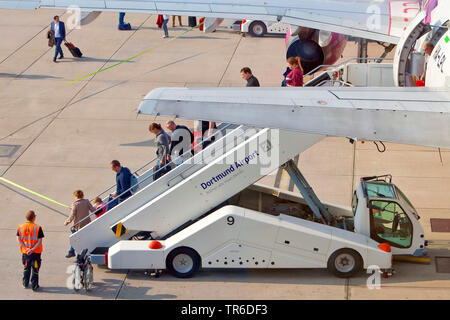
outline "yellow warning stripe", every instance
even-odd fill
[[[115,234],[117,238],[119,238],[123,235],[127,233],[128,231],[123,225],[120,221],[118,224],[112,227],[112,230]]]
[[[8,184],[27,192],[41,198],[46,200],[63,207],[66,208],[70,208],[70,207],[45,196],[27,188],[2,177],[0,177],[0,181],[2,181]]]
[[[429,264],[431,260],[429,257],[418,257],[403,255],[394,255],[394,261],[412,262],[419,263]]]

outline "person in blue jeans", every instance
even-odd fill
[[[168,24],[170,17],[169,15],[163,15],[163,22],[162,27],[164,31],[164,35],[163,38],[167,38],[169,37],[167,24]]]
[[[51,24],[51,29],[54,33],[55,41],[56,48],[55,46],[55,52],[53,60],[53,62],[57,62],[56,60],[59,53],[59,59],[65,58],[61,47],[62,42],[64,41],[66,37],[65,24],[61,21],[60,20],[58,15],[54,16],[54,20]]]
[[[126,13],[124,12],[120,12],[119,15],[119,25],[123,25],[125,24],[124,22],[124,18]]]
[[[75,249],[71,246],[69,250],[67,256],[66,254],[66,258],[70,258],[75,256]],[[76,229],[75,228],[71,228],[71,232],[73,235],[76,231]]]

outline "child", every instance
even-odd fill
[[[98,197],[96,198],[95,198],[93,202],[97,210],[94,213],[96,217],[97,218],[104,214],[106,212],[107,208],[106,203],[102,203],[102,200]]]
[[[299,57],[291,57],[287,59],[288,66],[291,71],[286,77],[286,85],[288,86],[292,86],[299,87],[303,86],[303,71],[301,66],[301,62]]]

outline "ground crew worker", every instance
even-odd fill
[[[35,224],[36,217],[35,212],[30,210],[26,214],[27,222],[18,226],[17,233],[17,239],[20,246],[20,250],[22,254],[22,262],[24,266],[23,283],[24,288],[28,288],[31,275],[31,283],[33,292],[39,290],[39,280],[38,282],[39,271],[41,264],[41,254],[43,250],[42,239],[44,236],[41,226]]]

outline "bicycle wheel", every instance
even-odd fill
[[[93,267],[91,263],[89,262],[88,262],[85,267],[83,275],[84,290],[89,291],[92,289],[94,279],[93,278]]]
[[[74,290],[78,292],[81,289],[82,285],[82,273],[81,269],[77,263],[73,271],[73,286]]]

